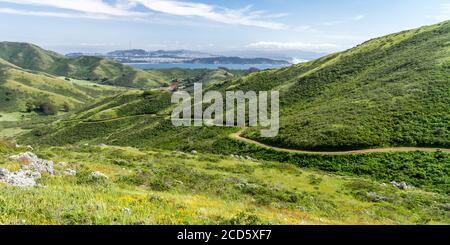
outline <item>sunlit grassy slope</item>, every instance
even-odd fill
[[[110,86],[100,85],[90,82],[75,80],[67,80],[62,77],[57,77],[43,73],[29,71],[18,68],[8,67],[0,67],[0,112],[14,112],[25,111],[27,102],[49,101],[60,107],[65,103],[75,108],[89,101],[93,101],[105,96],[110,96],[121,91],[120,89]]]
[[[38,147],[37,151],[40,157],[64,163],[56,166],[58,173],[69,167],[78,172],[76,177],[57,174],[53,176],[44,175],[40,182],[42,188],[22,189],[0,185],[0,206],[2,210],[0,224],[428,224],[449,224],[448,196],[415,189],[402,191],[381,183],[359,177],[342,177],[318,171],[298,168],[291,164],[237,159],[231,157],[205,154],[190,154],[166,151],[144,151],[126,147],[70,146],[66,147]],[[8,156],[24,149],[15,149],[9,144],[0,142],[0,167],[16,170],[18,165],[7,160]],[[108,176],[107,180],[89,178],[90,171],[100,171]]]

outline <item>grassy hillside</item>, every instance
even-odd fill
[[[449,223],[448,195],[427,192],[417,188],[403,191],[382,183],[359,177],[343,177],[270,161],[237,159],[233,157],[204,154],[190,154],[166,151],[144,151],[128,147],[86,146],[38,147],[35,152],[42,158],[57,162],[55,170],[59,173],[68,168],[76,170],[76,176],[44,174],[38,182],[46,188],[12,188],[0,183],[2,214],[0,218],[0,224],[445,224]],[[0,167],[13,171],[18,169],[18,164],[7,159],[10,155],[23,152],[24,148],[16,148],[10,142],[0,142]],[[93,171],[99,171],[107,175],[109,179],[98,179],[88,176]]]
[[[43,73],[33,72],[10,66],[6,67],[0,67],[0,112],[14,112],[25,111],[27,102],[49,101],[59,107],[66,103],[74,109],[87,102],[96,100],[104,96],[110,96],[120,91],[120,89],[110,86],[98,85],[93,83],[76,80],[67,80],[62,77],[57,77]]]
[[[255,73],[229,84],[225,89],[263,90],[281,90],[281,133],[275,138],[262,138],[258,136],[259,130],[248,130],[245,135],[266,143],[287,148],[318,150],[333,150],[367,148],[390,146],[421,146],[450,147],[450,21],[439,24],[402,32],[371,40],[345,52],[333,54],[315,61],[282,69]]]
[[[256,91],[273,90],[280,90],[281,108],[281,126],[279,135],[274,138],[262,138],[258,137],[259,129],[248,129],[243,135],[279,147],[315,150],[333,150],[367,148],[391,146],[417,146],[450,147],[450,129],[448,123],[450,119],[450,46],[449,42],[450,32],[450,21],[439,24],[399,33],[371,40],[345,52],[333,54],[314,61],[285,68],[256,72],[240,78],[211,84],[211,89],[226,90],[252,90]],[[166,129],[170,128],[169,121],[157,123]],[[146,142],[146,136],[142,135],[139,139]],[[191,129],[176,129],[185,132]],[[154,127],[152,124],[140,128]],[[78,125],[71,124],[75,129]],[[134,116],[140,113],[136,110]]]
[[[53,67],[54,63],[64,58],[64,56],[50,51],[44,50],[39,47],[35,45],[26,43],[4,42],[0,42],[0,58],[5,60],[17,66],[21,67],[25,69],[41,71],[48,71]]]
[[[0,223],[53,224],[334,224],[449,224],[450,153],[439,151],[382,152],[361,154],[326,155],[279,151],[231,138],[230,134],[242,130],[235,127],[173,127],[169,117],[173,107],[170,101],[171,93],[155,89],[143,91],[131,90],[92,103],[80,110],[61,117],[56,116],[16,125],[12,123],[20,114],[10,113],[0,118],[0,127],[6,123],[11,131],[0,130],[0,135],[16,135],[26,130],[17,140],[19,144],[33,144],[39,157],[57,162],[56,169],[60,173],[67,168],[77,170],[77,176],[44,175],[39,183],[46,187],[26,189],[10,188],[0,184],[0,207],[4,207]],[[257,129],[247,129],[244,136],[285,148],[333,150],[393,146],[413,146],[450,147],[450,21],[439,24],[403,32],[371,40],[347,51],[330,55],[314,61],[281,69],[266,70],[245,75],[220,69],[215,71],[169,69],[146,71],[151,76],[170,80],[177,77],[188,91],[193,82],[202,82],[210,89],[225,90],[281,90],[281,130],[277,138],[259,138]],[[60,83],[65,79],[14,68],[15,64],[0,60],[0,66],[5,67],[1,86],[19,88],[26,93],[30,88],[47,91],[48,95],[67,94],[64,99],[84,98],[71,87],[67,93]],[[9,156],[25,151],[25,147],[15,147],[15,142],[0,141],[0,168],[18,170],[18,164],[10,161]],[[76,67],[96,66],[97,59],[84,57]],[[406,182],[410,189],[401,190],[392,186],[391,181]],[[92,171],[99,171],[107,175],[109,179],[96,179],[89,176]],[[91,82],[72,80],[81,92]],[[96,73],[108,76],[110,69],[99,69]],[[78,75],[90,71],[73,69]]]
[[[134,69],[125,65],[98,57],[87,57],[69,58],[51,51],[45,50],[32,44],[24,43],[0,42],[0,58],[10,63],[22,68],[35,71],[40,71],[59,76],[63,76],[83,80],[89,80],[97,83],[136,88],[149,87],[161,87],[164,81],[158,79],[144,71]]]

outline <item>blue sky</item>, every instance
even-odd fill
[[[284,52],[298,51],[319,52],[331,52],[346,49],[368,39],[382,35],[450,19],[450,0],[261,0],[69,0],[0,0],[0,29],[2,41],[18,41],[34,43],[49,49],[64,53],[71,52],[103,52],[117,49],[140,48],[148,50],[165,49],[188,49],[206,51],[215,53],[241,51],[262,50]]]

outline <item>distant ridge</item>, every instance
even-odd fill
[[[202,52],[187,50],[166,50],[148,51],[141,49],[131,49],[129,50],[118,50],[106,53],[107,54],[92,54],[72,53],[65,55],[69,57],[94,56],[111,59],[112,60],[123,63],[157,63],[161,64],[170,63],[184,63],[207,64],[274,64],[290,64],[288,60],[265,58],[259,58],[245,57],[245,58],[234,56],[221,56]]]

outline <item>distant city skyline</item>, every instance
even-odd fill
[[[341,1],[323,0],[308,1],[288,0],[224,0],[220,1],[204,0],[188,0],[182,1],[166,0],[0,0],[0,30],[2,34],[2,41],[30,42],[61,53],[85,52],[92,53],[101,53],[121,49],[168,50],[185,49],[212,53],[249,54],[261,52],[301,54],[305,52],[326,53],[343,50],[374,37],[443,21],[450,19],[450,2],[442,0],[345,0]]]

